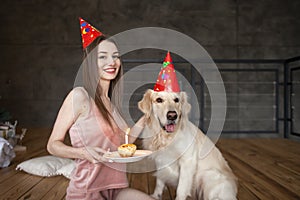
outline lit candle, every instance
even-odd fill
[[[127,128],[125,134],[125,144],[128,144],[128,137],[130,132],[130,128]]]

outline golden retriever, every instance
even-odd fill
[[[156,173],[156,185],[155,190],[152,196],[157,199],[161,198],[165,184],[169,184],[177,187],[176,196],[176,200],[183,200],[189,198],[195,199],[214,200],[218,199],[223,200],[236,200],[237,188],[236,178],[220,152],[211,141],[208,137],[203,134],[194,124],[189,121],[188,116],[191,106],[187,101],[187,96],[185,92],[176,93],[172,92],[156,92],[152,90],[148,90],[144,95],[143,99],[138,103],[139,109],[146,115],[146,125],[143,132],[145,138],[143,141],[144,148],[154,151],[151,156],[155,161],[157,170]],[[205,155],[201,155],[202,148],[206,142],[210,142],[210,148]]]

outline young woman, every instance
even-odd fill
[[[102,156],[107,150],[116,151],[118,146],[124,143],[124,132],[127,128],[124,121],[118,113],[117,106],[112,103],[110,98],[118,99],[123,94],[119,94],[120,84],[116,84],[122,75],[122,68],[118,50],[114,42],[106,38],[100,31],[98,36],[84,48],[84,52],[85,58],[82,66],[83,82],[83,87],[75,87],[66,97],[60,109],[48,142],[47,148],[50,153],[57,156],[75,159],[76,163],[67,191],[66,199],[94,199],[100,200],[105,199],[109,200],[120,199],[153,199],[146,194],[134,189],[128,188],[128,184],[126,174],[126,165],[115,163],[110,163]],[[144,118],[142,117],[131,130],[137,133],[141,131],[144,125]],[[68,131],[71,139],[72,146],[68,146],[63,142]],[[89,32],[92,27],[89,24]],[[81,25],[86,27],[86,23]],[[133,137],[130,142],[133,142]]]

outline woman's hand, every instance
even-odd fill
[[[110,150],[105,151],[104,149],[97,147],[88,147],[90,146],[81,148],[82,152],[83,159],[85,159],[91,162],[92,163],[107,162],[111,162],[111,160],[107,159],[104,156],[103,158],[103,154],[107,153]]]

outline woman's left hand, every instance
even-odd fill
[[[107,151],[99,147],[92,147],[86,146],[88,147],[84,147],[84,157],[88,160],[93,163],[106,162],[111,162],[111,160],[107,159],[104,157],[102,156],[106,153],[110,151],[108,149]]]

